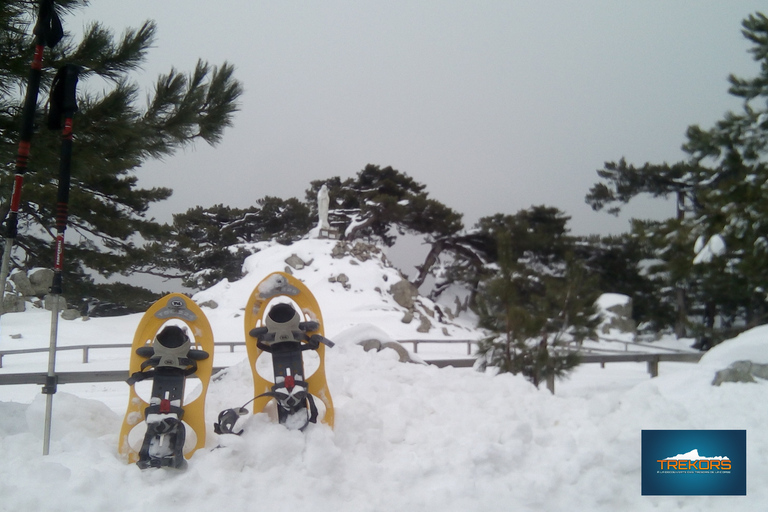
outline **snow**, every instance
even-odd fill
[[[624,306],[629,302],[630,298],[626,295],[614,293],[604,293],[597,299],[596,304],[600,310],[606,310],[616,306]]]
[[[658,378],[650,379],[643,364],[581,365],[569,380],[557,382],[557,395],[537,389],[520,376],[479,373],[471,369],[400,363],[395,351],[366,352],[356,343],[368,339],[480,339],[470,316],[431,318],[430,333],[415,332],[420,322],[402,323],[405,309],[397,304],[387,290],[400,279],[397,270],[383,266],[380,259],[331,258],[333,241],[309,240],[289,246],[265,244],[243,264],[248,273],[242,280],[221,283],[195,296],[197,302],[216,301],[216,309],[204,307],[218,341],[243,340],[242,309],[250,292],[265,275],[286,268],[285,259],[294,253],[309,265],[292,272],[313,290],[323,310],[326,335],[337,344],[326,352],[326,371],[336,411],[334,430],[320,423],[303,432],[289,431],[267,414],[249,416],[242,437],[207,434],[206,448],[194,454],[186,471],[146,470],[122,463],[117,454],[117,439],[128,396],[125,383],[63,384],[54,398],[51,455],[42,456],[44,400],[37,386],[0,386],[0,510],[135,511],[290,510],[359,512],[401,510],[440,511],[505,510],[528,511],[764,510],[768,497],[768,468],[763,462],[768,454],[768,409],[763,404],[768,382],[711,384],[715,372],[742,358],[768,363],[768,327],[758,327],[709,351],[699,364],[661,363]],[[748,471],[747,497],[645,497],[640,495],[640,442],[642,429],[747,429]],[[230,353],[225,346],[215,353],[214,365],[230,367],[210,385],[206,405],[206,423],[210,427],[221,410],[242,405],[252,398],[251,375],[244,349]],[[59,322],[59,346],[93,343],[130,343],[140,315]],[[47,346],[51,313],[30,311],[1,317],[0,350]],[[89,365],[82,365],[80,351],[63,351],[56,356],[59,371],[128,369],[128,349],[91,350]],[[5,356],[0,374],[46,370],[46,355]],[[466,357],[466,345],[423,344],[418,349],[422,358]],[[436,307],[430,300],[418,298],[415,312],[426,315]],[[328,279],[343,273],[349,278],[349,288]]]
[[[735,338],[724,342],[716,346],[704,354],[699,364],[721,369],[725,368],[735,361],[744,360],[749,360],[754,363],[763,364],[768,364],[768,326],[761,326],[740,334]]]
[[[704,238],[700,236],[697,240],[694,247],[694,252],[696,255],[693,261],[694,264],[698,264],[711,262],[713,258],[724,254],[726,249],[725,240],[719,235],[713,235],[704,245]]]

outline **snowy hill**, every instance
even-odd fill
[[[711,385],[714,372],[741,358],[763,363],[768,349],[768,327],[757,328],[711,350],[700,364],[661,363],[660,376],[650,380],[642,364],[582,365],[570,380],[558,384],[557,396],[534,388],[520,376],[483,374],[471,370],[400,363],[395,351],[365,352],[356,342],[366,338],[469,338],[480,335],[469,315],[452,318],[451,299],[441,306],[442,323],[435,304],[419,297],[411,310],[397,302],[389,289],[401,279],[380,257],[331,257],[333,242],[310,240],[287,247],[264,247],[244,263],[248,274],[237,282],[224,282],[194,296],[204,307],[219,342],[243,339],[242,310],[246,297],[263,276],[285,268],[293,253],[306,264],[291,271],[312,289],[323,309],[327,335],[338,344],[327,353],[327,375],[336,410],[335,428],[314,424],[303,433],[286,430],[266,414],[250,417],[243,437],[207,435],[206,449],[196,452],[185,472],[142,470],[119,461],[116,442],[127,398],[126,384],[63,385],[55,396],[51,455],[41,456],[44,401],[37,388],[31,392],[0,385],[0,510],[76,511],[118,511],[305,510],[315,512],[517,510],[521,511],[712,510],[764,510],[768,497],[768,472],[762,460],[768,451],[768,408],[761,405],[768,383]],[[748,449],[748,495],[742,498],[692,497],[644,497],[640,495],[640,438],[642,429],[704,429],[747,429]],[[221,409],[240,405],[252,397],[251,375],[244,352],[227,353],[227,349],[216,353],[215,364],[232,366],[210,384],[206,409],[207,425],[212,425]],[[140,316],[60,322],[60,345],[130,342]],[[32,311],[1,317],[0,349],[47,345],[49,313]],[[127,368],[126,352],[103,351],[84,369],[78,354],[60,353],[60,370]],[[7,357],[0,372],[45,371],[44,355]],[[433,326],[425,333],[418,331],[423,315]],[[402,323],[410,310],[412,322]]]
[[[233,320],[246,303],[248,296],[261,279],[274,271],[285,271],[292,274],[308,286],[322,306],[327,336],[331,338],[348,329],[364,325],[372,325],[384,330],[391,339],[477,339],[483,335],[475,326],[476,318],[469,312],[457,312],[456,299],[465,297],[449,293],[443,294],[442,303],[438,305],[410,290],[397,270],[391,266],[378,247],[361,243],[343,244],[330,240],[306,239],[285,247],[275,243],[254,244],[259,251],[244,261],[245,277],[235,282],[224,281],[192,297],[199,304],[217,304],[216,308],[210,310],[209,319],[219,340],[243,340],[243,325]],[[393,288],[400,289],[404,298],[398,303]],[[406,323],[402,320],[413,317]]]

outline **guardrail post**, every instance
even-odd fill
[[[658,368],[659,362],[658,358],[654,358],[653,360],[649,360],[647,364],[649,374],[650,374],[651,378],[654,378],[658,376]]]
[[[89,353],[89,348],[90,347],[86,346],[84,347],[83,348],[83,352],[82,363],[84,364],[88,363]]]
[[[0,353],[0,368],[2,368],[2,363],[3,355],[4,354]]]
[[[555,378],[554,374],[548,374],[546,380],[547,389],[554,395],[555,393]]]
[[[412,341],[413,345],[414,353],[418,353],[418,341],[414,340]]]

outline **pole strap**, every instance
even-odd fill
[[[44,45],[52,48],[62,39],[64,34],[62,25],[58,15],[55,9],[54,0],[41,0],[40,5],[38,19],[33,31],[37,39],[40,46]]]

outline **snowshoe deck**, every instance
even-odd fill
[[[278,404],[278,417],[280,422],[291,428],[301,429],[318,415],[315,399],[320,399],[325,409],[321,421],[332,427],[334,420],[333,405],[325,374],[325,346],[330,343],[324,337],[322,314],[316,299],[306,286],[294,277],[277,271],[263,279],[252,292],[245,309],[245,338],[254,384],[253,414],[260,413],[273,398]],[[267,380],[257,370],[257,361],[266,351],[271,354],[275,382]],[[319,357],[319,366],[310,376],[305,375],[302,352],[314,349]],[[291,306],[295,316],[285,308],[286,301],[279,301],[280,297],[289,298],[300,308],[298,312]]]
[[[205,446],[205,398],[212,371],[214,346],[212,329],[202,310],[189,298],[180,294],[169,294],[156,302],[143,316],[136,330],[131,351],[128,382],[130,386],[129,401],[120,434],[118,451],[128,463],[136,462],[141,467],[172,467],[182,469],[195,450]],[[196,376],[202,384],[201,394],[184,405],[184,388],[188,376]],[[137,392],[135,383],[147,379],[153,380],[150,402],[145,401]],[[147,431],[139,447],[132,432],[143,424],[147,425]],[[184,423],[194,432],[195,444],[184,451],[184,443],[189,434]],[[188,328],[188,336],[182,328],[180,322]]]

